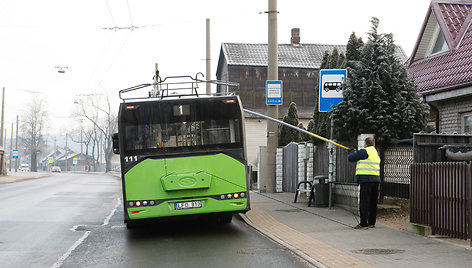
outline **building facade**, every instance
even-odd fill
[[[283,84],[283,104],[279,106],[278,113],[279,120],[287,114],[288,108],[291,102],[296,103],[300,120],[306,128],[313,115],[318,87],[318,73],[325,51],[332,52],[335,47],[339,53],[345,53],[346,45],[304,44],[300,43],[299,29],[292,29],[291,42],[287,44],[278,44],[278,78]],[[220,52],[217,73],[217,80],[236,82],[240,84],[239,89],[229,89],[222,86],[217,86],[217,92],[222,93],[231,91],[239,95],[244,108],[266,115],[265,87],[267,78],[268,44],[223,43]],[[245,113],[246,142],[248,163],[257,168],[257,157],[259,146],[265,146],[267,142],[266,136],[267,128],[266,120]]]
[[[431,130],[441,133],[472,133],[472,29],[471,25],[472,19],[472,2],[456,0],[433,0],[428,10],[416,44],[409,59],[405,64],[410,77],[413,78],[418,87],[418,91],[430,107],[431,117],[429,125]]]

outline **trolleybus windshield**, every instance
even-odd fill
[[[129,105],[122,110],[122,119],[124,124],[125,142],[125,150],[129,152],[139,150],[152,151],[156,152],[186,150],[194,148],[203,148],[219,146],[225,146],[229,148],[236,148],[242,146],[242,140],[241,113],[238,103],[227,103],[220,100],[211,102],[189,101],[181,103],[169,102],[144,103]]]

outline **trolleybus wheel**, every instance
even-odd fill
[[[136,226],[136,224],[130,222],[126,222],[126,228],[129,230],[134,229]]]

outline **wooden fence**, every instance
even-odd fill
[[[466,162],[439,162],[435,163],[416,163],[411,165],[411,186],[410,209],[410,222],[431,226],[433,234],[444,235],[455,238],[464,239],[470,238],[472,233],[472,213],[471,164]]]

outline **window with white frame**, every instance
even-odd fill
[[[470,113],[466,113],[462,115],[461,125],[462,131],[462,133],[467,133],[472,134],[472,112]]]
[[[444,36],[440,30],[437,34],[437,36],[435,44],[431,53],[432,54],[440,53],[441,52],[449,50],[445,39]]]

